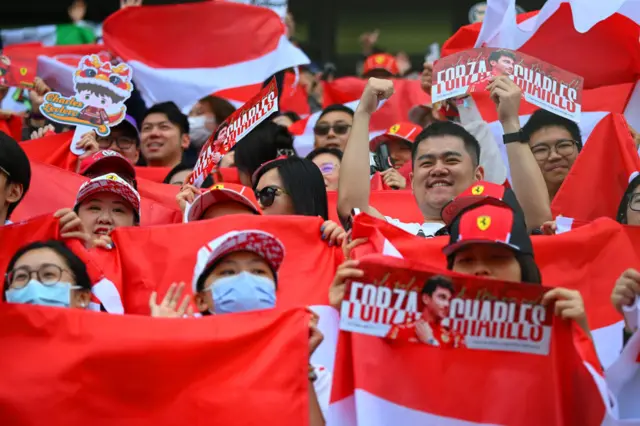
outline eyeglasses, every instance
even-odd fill
[[[338,167],[336,164],[329,162],[325,163],[320,164],[319,168],[322,174],[325,175],[330,174],[335,171]]]
[[[255,192],[255,196],[263,207],[270,207],[275,202],[275,197],[284,194],[288,194],[282,188],[275,186],[266,186],[260,190]]]
[[[327,136],[332,128],[336,135],[346,135],[351,127],[351,125],[343,123],[337,123],[332,125],[326,124],[321,123],[316,125],[313,130],[315,135],[320,136]]]
[[[5,168],[1,167],[0,168],[0,172],[4,173],[9,179],[11,176],[11,175]]]
[[[11,287],[16,288],[23,288],[30,280],[32,276],[35,272],[39,282],[45,285],[53,285],[59,282],[65,269],[53,264],[42,264],[37,270],[33,270],[27,267],[23,267],[15,268],[7,274],[7,279]]]
[[[628,205],[631,210],[640,212],[640,193],[636,194],[634,194],[630,197]]]
[[[561,156],[567,157],[573,154],[577,145],[576,141],[568,139],[561,139],[556,141],[554,145],[556,153]],[[537,161],[543,161],[547,159],[550,155],[551,151],[551,147],[546,143],[540,143],[531,148],[533,154]]]
[[[134,138],[126,136],[119,137],[97,137],[97,141],[100,149],[109,149],[115,141],[116,146],[122,150],[127,150],[131,149],[135,145],[137,145],[137,140]]]

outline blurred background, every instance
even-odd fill
[[[430,44],[443,42],[463,25],[469,24],[469,11],[480,0],[392,0],[289,0],[289,9],[295,20],[295,38],[313,61],[320,64],[330,62],[335,64],[339,74],[353,74],[353,62],[362,56],[363,51],[360,38],[362,34],[380,30],[376,47],[391,53],[406,52],[412,63],[419,66],[423,61]],[[0,28],[14,28],[71,22],[67,12],[72,0],[43,1],[39,0],[3,1],[3,12],[0,16]],[[100,22],[119,8],[119,0],[85,0],[87,5],[85,21]],[[517,0],[518,5],[525,11],[537,10],[541,7],[545,0]],[[144,5],[183,3],[190,1],[163,0],[144,0]]]

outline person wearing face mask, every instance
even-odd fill
[[[231,231],[213,240],[198,251],[192,284],[195,304],[201,315],[221,315],[275,308],[276,304],[276,293],[278,285],[278,271],[284,259],[285,253],[285,246],[271,234],[258,230]],[[323,425],[328,408],[332,375],[322,366],[310,366],[310,425]],[[169,289],[161,304],[156,303],[157,293],[152,293],[150,300],[151,316],[156,317],[181,317],[190,312],[189,304],[192,298],[185,296],[180,303],[185,284],[174,284]],[[310,356],[320,343],[322,335],[317,328],[317,316],[314,316],[310,325]]]
[[[217,125],[213,116],[201,115],[196,116],[188,116],[190,130],[189,135],[191,143],[195,148],[201,148],[210,136],[212,135],[213,131]],[[210,128],[214,128],[211,131]]]
[[[194,164],[197,160],[200,150],[207,140],[214,132],[219,125],[223,122],[235,111],[235,107],[225,100],[215,96],[206,96],[198,101],[191,109],[188,116],[190,145],[185,151],[183,155],[183,161],[187,164]]]
[[[26,245],[16,252],[8,264],[4,288],[4,300],[10,303],[33,304],[35,305],[83,309],[89,306],[91,294],[91,284],[85,264],[69,249],[63,243],[53,240],[43,242],[36,242]]]

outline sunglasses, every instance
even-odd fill
[[[348,124],[338,123],[333,125],[325,124],[317,124],[314,128],[314,134],[318,136],[327,136],[332,128],[336,135],[346,135],[351,127],[352,126]]]
[[[11,175],[5,168],[1,167],[0,168],[0,172],[4,173],[9,179],[11,176]]]
[[[255,195],[262,207],[270,207],[275,202],[275,197],[286,193],[282,188],[275,186],[266,186],[260,190],[255,192]]]

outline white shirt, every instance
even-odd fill
[[[6,220],[5,223],[5,225],[9,225],[13,224],[10,220]]]
[[[325,420],[328,418],[328,411],[330,399],[332,382],[333,377],[331,372],[323,366],[312,364],[317,378],[313,383],[319,406]]]
[[[426,222],[422,224],[416,223],[406,223],[402,222],[398,219],[385,216],[386,221],[399,228],[413,235],[418,235],[421,230],[425,237],[433,237],[437,231],[444,227],[444,224],[439,222]]]

